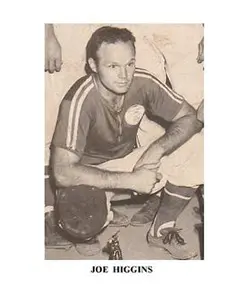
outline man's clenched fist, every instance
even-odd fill
[[[140,194],[150,194],[155,186],[162,178],[162,174],[156,172],[158,171],[154,170],[149,170],[145,168],[140,168],[132,172],[132,186],[131,186],[133,190]]]
[[[45,31],[45,71],[49,71],[47,72],[52,73],[55,71],[59,72],[61,70],[62,60],[62,54],[61,47],[58,41],[54,32],[54,29],[52,24],[46,24]]]

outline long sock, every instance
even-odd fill
[[[47,213],[53,211],[54,211],[54,207],[50,205],[46,205],[48,206],[45,206],[45,211],[43,212]]]
[[[165,187],[162,191],[161,199],[161,203],[158,211],[155,217],[154,221],[150,230],[151,235],[159,237],[161,236],[161,231],[166,228],[173,227],[175,226],[176,221],[178,217],[192,198],[198,187],[188,187],[178,186],[174,185],[169,182],[167,182]]]

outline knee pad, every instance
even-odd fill
[[[107,219],[108,211],[105,191],[92,187],[82,185],[76,186],[58,189],[56,195],[56,202],[55,209],[57,222],[60,228],[68,235],[72,238],[81,241],[87,240],[97,235],[102,229]]]

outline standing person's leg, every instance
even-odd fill
[[[203,131],[195,135],[191,139],[169,156],[162,159],[158,172],[162,174],[163,178],[156,186],[153,192],[154,193],[144,205],[141,210],[134,215],[131,220],[131,225],[138,226],[154,221],[153,225],[148,236],[150,243],[166,248],[168,246],[163,243],[162,237],[175,227],[176,220],[194,195],[199,184],[203,183],[203,151],[204,146],[203,137]],[[135,166],[136,161],[147,146],[159,137],[164,134],[165,130],[160,126],[144,117],[138,132],[138,138],[143,146],[135,151],[142,152],[129,161]],[[186,259],[191,257],[195,254],[187,248],[182,245],[182,247],[172,247],[171,254],[177,258]],[[157,192],[162,189],[161,200]],[[122,163],[119,163],[120,167],[122,167]],[[153,240],[154,235],[156,238]]]
[[[172,256],[178,259],[189,259],[196,255],[196,252],[190,250],[189,245],[186,245],[184,240],[181,236],[178,229],[175,227],[177,219],[193,197],[199,185],[204,182],[203,173],[203,156],[204,152],[203,131],[193,137],[185,144],[168,157],[164,157],[159,172],[165,172],[167,182],[162,190],[161,199],[161,203],[150,230],[147,237],[149,244],[168,250]]]
[[[170,170],[167,175],[168,180],[162,192],[161,198],[162,198],[160,206],[148,236],[149,243],[163,248],[170,251],[173,256],[179,258],[189,258],[193,254],[189,252],[188,247],[184,247],[184,241],[180,238],[179,233],[174,230],[175,224],[178,217],[184,209],[198,188],[198,185],[204,183],[203,176],[203,132],[194,137],[188,142],[175,152],[169,158],[164,158],[166,170]],[[188,53],[184,60],[175,60],[179,62],[171,66],[172,74],[174,78],[175,88],[186,97],[189,102],[197,109],[203,96],[203,73],[197,64],[195,58],[197,54],[196,43],[190,39],[191,43],[186,43],[190,50],[185,47],[180,48],[176,53],[180,53],[186,50]],[[203,34],[203,30],[198,26],[192,26],[190,33],[195,36],[198,41]],[[182,36],[180,43],[175,44],[180,47],[184,41]],[[167,165],[168,162],[174,163],[172,167]],[[165,49],[166,56],[168,54],[167,48]]]

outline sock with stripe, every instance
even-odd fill
[[[159,209],[150,230],[150,234],[154,236],[160,237],[162,235],[161,232],[162,230],[167,228],[174,227],[178,217],[187,205],[194,195],[198,187],[188,187],[178,186],[174,185],[169,182],[167,182],[165,187],[162,191],[160,208]]]

